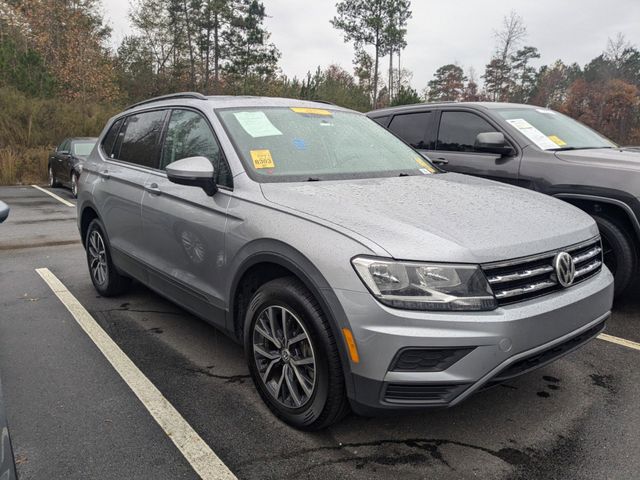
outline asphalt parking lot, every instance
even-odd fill
[[[594,478],[627,479],[640,477],[640,350],[600,339],[550,365],[511,382],[477,394],[456,408],[395,417],[363,418],[351,415],[334,427],[319,433],[304,433],[291,429],[274,418],[260,400],[247,374],[241,348],[216,330],[138,284],[127,295],[108,299],[99,297],[91,284],[75,222],[76,209],[32,187],[1,187],[0,198],[13,208],[8,221],[0,226],[0,378],[20,479],[157,479],[198,478],[195,470],[89,337],[35,269],[48,268],[238,479],[286,478],[420,478],[457,479]],[[640,296],[636,294],[617,303],[606,333],[633,342],[640,342]],[[53,189],[64,201],[74,203],[68,190]]]

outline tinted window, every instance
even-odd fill
[[[381,116],[383,117],[372,118],[375,122],[386,128],[390,117],[388,116]]]
[[[389,127],[390,130],[415,148],[420,149],[433,149],[433,145],[431,141],[426,138],[432,113],[430,112],[415,113],[395,115]]]
[[[214,135],[208,123],[203,116],[195,112],[187,110],[173,110],[163,146],[160,168],[164,169],[168,164],[181,159],[197,156],[203,156],[209,159],[213,165],[216,175],[216,183],[231,187],[231,177],[229,168],[222,156]]]
[[[69,140],[67,139],[65,139],[59,146],[57,149],[57,151],[64,151],[65,149],[66,146],[68,151],[68,146]]]
[[[105,154],[110,158],[117,138],[118,133],[123,122],[123,119],[118,119],[111,127],[105,136],[102,142],[102,147]]]
[[[117,157],[120,160],[147,167],[157,168],[158,162],[158,143],[166,111],[154,111],[137,114],[128,117],[124,126],[124,133]]]
[[[484,132],[496,132],[495,128],[482,118],[475,114],[468,112],[443,112],[441,118],[438,136],[437,150],[454,151],[462,151],[471,152],[475,151],[474,146],[477,135]]]

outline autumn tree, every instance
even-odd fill
[[[455,101],[460,99],[463,93],[464,83],[467,80],[461,67],[454,64],[448,64],[437,69],[432,80],[428,84],[426,95],[429,101]]]

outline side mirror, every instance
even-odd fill
[[[4,222],[8,217],[9,215],[10,210],[9,206],[5,203],[1,201],[0,202],[0,223]]]
[[[475,150],[480,152],[493,153],[506,156],[513,155],[514,151],[512,147],[507,142],[503,133],[499,132],[484,132],[477,135],[474,146]]]
[[[218,191],[214,178],[214,168],[211,162],[206,157],[198,156],[182,159],[174,162],[168,165],[165,170],[168,178],[171,182],[182,185],[201,187],[207,195],[212,196]]]

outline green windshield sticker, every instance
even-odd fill
[[[259,138],[271,136],[277,136],[282,135],[282,132],[280,131],[273,125],[264,112],[260,111],[249,111],[247,112],[240,112],[234,113],[234,115],[244,130],[253,138]]]

